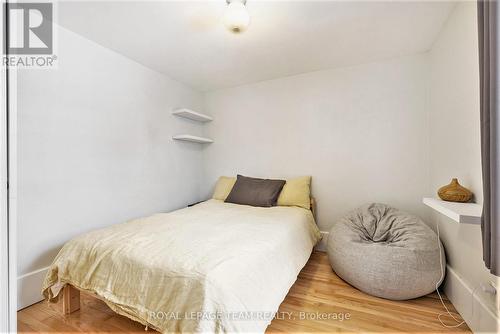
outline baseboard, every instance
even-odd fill
[[[469,286],[466,281],[462,279],[458,273],[449,266],[447,266],[447,273],[444,286],[444,290],[446,295],[474,333],[498,333],[500,326],[500,321],[494,309],[494,302],[491,306],[487,301],[488,296],[484,294],[480,288]]]
[[[329,233],[330,232],[322,231],[321,232],[321,239],[315,247],[315,249],[316,251],[325,252],[327,251],[327,244]]]
[[[42,284],[46,274],[49,267],[45,267],[18,277],[17,282],[17,289],[18,293],[17,304],[18,310],[19,310],[43,300],[43,295],[42,297],[41,290]]]

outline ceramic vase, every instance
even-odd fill
[[[453,178],[450,184],[442,187],[438,190],[438,195],[441,199],[445,201],[458,202],[467,202],[471,200],[472,196],[472,192],[466,188],[460,185],[457,178]]]

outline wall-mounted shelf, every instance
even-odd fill
[[[213,120],[213,118],[209,116],[186,108],[181,108],[183,109],[178,109],[173,111],[172,114],[181,117],[189,119],[196,121],[206,123],[204,122],[209,122]]]
[[[191,142],[204,144],[213,143],[213,140],[209,138],[201,137],[192,135],[184,134],[182,135],[178,135],[171,137],[175,140],[178,140]]]
[[[463,224],[481,224],[482,205],[474,203],[463,203],[449,202],[438,199],[432,198],[423,198],[423,203],[433,209],[457,222]]]

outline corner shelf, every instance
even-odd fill
[[[482,209],[482,205],[475,203],[463,203],[449,202],[438,199],[432,198],[423,198],[423,203],[431,208],[444,215],[461,224],[475,224],[473,225],[481,224]]]
[[[183,109],[178,109],[173,111],[172,114],[180,117],[185,118],[204,123],[209,122],[213,120],[213,118],[209,116],[186,108],[181,108]]]
[[[177,135],[172,137],[174,140],[178,140],[191,142],[205,144],[213,143],[213,140],[209,138],[201,137],[185,134],[181,135]]]

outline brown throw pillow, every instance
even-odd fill
[[[225,202],[239,204],[263,207],[268,207],[275,206],[279,195],[286,181],[284,180],[275,180],[254,178],[237,175],[237,180],[225,201]]]

